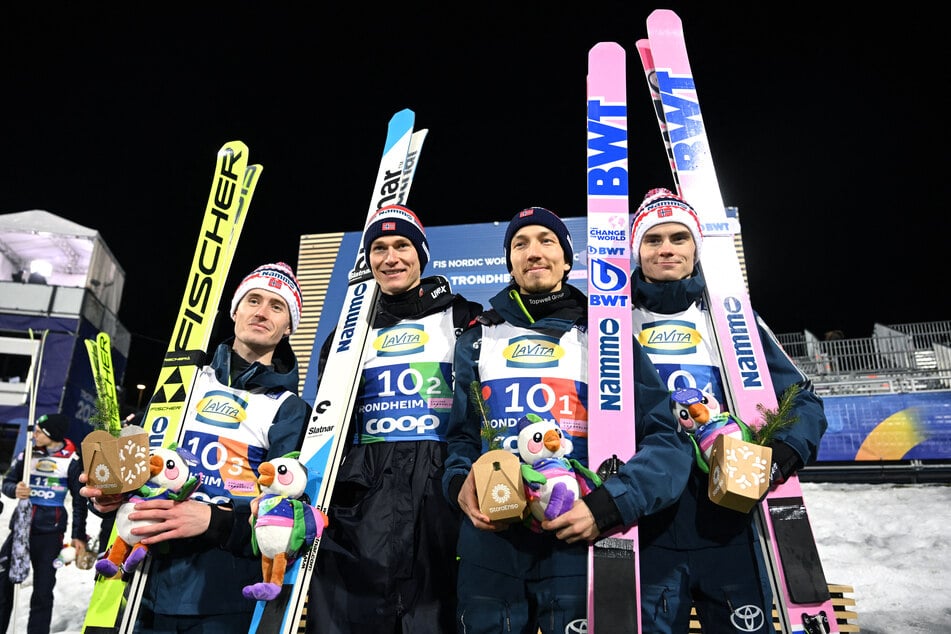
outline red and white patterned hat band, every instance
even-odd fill
[[[302,295],[299,284],[290,266],[283,262],[259,266],[240,283],[233,297],[231,304],[231,317],[234,318],[241,299],[252,289],[266,290],[280,295],[288,305],[291,318],[291,335],[296,331],[300,322],[302,307]]]
[[[700,258],[703,239],[702,228],[697,213],[683,198],[667,189],[663,188],[657,188],[649,191],[635,213],[631,228],[632,242],[631,246],[634,265],[640,266],[640,256],[639,252],[642,240],[649,229],[660,224],[674,222],[684,225],[691,233],[696,245],[696,259]]]

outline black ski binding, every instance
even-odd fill
[[[617,474],[621,466],[625,463],[619,459],[616,454],[609,458],[603,461],[597,470],[597,474],[600,478],[602,482]]]
[[[829,627],[829,623],[827,618],[825,612],[821,611],[815,615],[802,614],[803,623],[804,629],[807,634],[827,634],[830,632]]]

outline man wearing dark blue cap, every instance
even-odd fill
[[[517,423],[530,413],[558,424],[574,446],[568,457],[587,465],[587,297],[567,281],[573,258],[573,241],[563,221],[549,210],[535,206],[516,213],[506,229],[503,247],[512,282],[490,300],[492,306],[457,342],[454,360],[456,380],[448,432],[449,454],[442,483],[447,497],[465,513],[460,529],[457,631],[484,633],[505,631],[549,634],[582,631],[586,628],[588,544],[605,531],[627,525],[676,501],[684,487],[692,455],[687,438],[672,417],[667,390],[639,345],[634,341],[635,410],[631,423],[637,427],[638,453],[621,467],[620,474],[575,502],[573,507],[558,517],[541,523],[541,533],[524,523],[507,524],[493,521],[480,510],[471,465],[491,446],[481,432],[486,423],[502,448],[517,452]],[[472,393],[482,395],[476,403]]]
[[[421,277],[430,255],[424,228],[416,215],[406,207],[394,205],[381,208],[370,219],[364,231],[364,256],[381,291],[364,353],[362,375],[349,431],[353,441],[338,472],[311,587],[308,612],[318,616],[308,619],[307,631],[323,634],[398,632],[405,634],[439,634],[455,630],[456,544],[460,516],[444,498],[439,482],[447,452],[445,437],[453,389],[452,356],[457,335],[483,308],[452,292],[444,276]],[[332,336],[324,344],[319,367],[322,382]]]

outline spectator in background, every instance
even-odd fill
[[[33,428],[32,454],[26,457],[21,450],[2,479],[2,493],[8,497],[22,500],[30,499],[32,505],[29,536],[29,556],[33,578],[27,634],[48,634],[51,622],[57,569],[54,562],[62,549],[69,516],[64,505],[67,493],[72,494],[72,544],[78,557],[85,553],[87,542],[86,528],[87,508],[85,499],[80,496],[82,464],[73,442],[66,437],[69,426],[69,417],[59,413],[39,416]],[[14,606],[14,585],[10,579],[11,558],[14,545],[15,527],[19,515],[15,511],[10,522],[10,533],[0,549],[0,632],[6,632]],[[24,481],[24,468],[29,468],[29,483]]]

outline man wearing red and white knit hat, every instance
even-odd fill
[[[751,516],[713,503],[707,495],[708,476],[702,463],[691,467],[690,480],[678,502],[665,512],[645,517],[640,521],[642,626],[645,632],[687,632],[692,605],[705,631],[736,632],[764,633],[773,632],[771,592],[763,574],[763,557]],[[649,191],[632,219],[632,255],[635,268],[632,275],[633,331],[670,391],[695,387],[726,404],[722,366],[705,297],[706,283],[700,263],[704,236],[697,213],[686,200],[665,188]],[[781,350],[765,323],[757,317],[757,325],[777,400],[789,386],[799,385],[792,412],[799,421],[781,430],[770,444],[772,449],[771,484],[776,485],[816,458],[819,442],[827,424],[820,398],[814,394],[810,383]]]
[[[244,589],[262,586],[261,559],[251,549],[250,502],[261,492],[257,480],[257,465],[299,449],[312,407],[298,396],[298,364],[288,340],[300,324],[302,293],[291,266],[279,262],[259,266],[240,282],[230,304],[230,315],[234,323],[234,336],[216,346],[211,363],[201,369],[193,387],[193,407],[186,413],[184,445],[198,458],[193,474],[202,477],[202,485],[185,501],[157,499],[137,503],[131,519],[156,520],[142,536],[153,557],[135,629],[145,631],[199,631],[244,632],[249,628],[258,597]],[[118,496],[103,496],[100,490],[85,486],[80,493],[92,500],[97,513],[113,513],[124,500]]]

